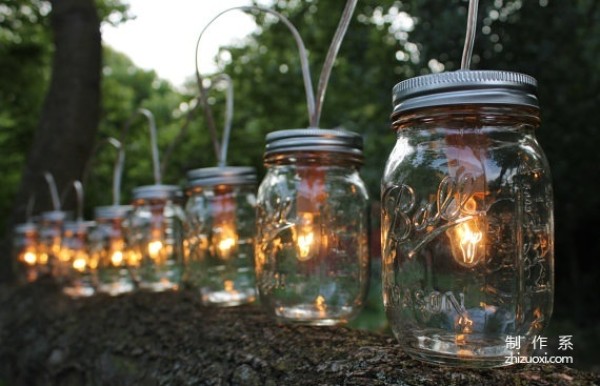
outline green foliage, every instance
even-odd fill
[[[10,210],[13,197],[19,184],[21,171],[28,149],[31,144],[35,128],[48,82],[51,49],[49,36],[46,29],[49,6],[45,0],[9,0],[0,4],[0,155],[0,168],[3,178],[0,194],[0,214],[5,214]],[[4,224],[0,224],[1,233]]]

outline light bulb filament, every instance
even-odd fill
[[[299,260],[304,261],[310,259],[310,252],[312,248],[314,241],[314,236],[313,232],[308,231],[304,231],[298,236],[298,240]]]
[[[477,263],[475,260],[477,256],[478,247],[483,237],[482,232],[477,230],[473,230],[469,227],[468,223],[463,223],[458,226],[457,232],[459,239],[459,244],[463,261],[465,263],[469,265]]]
[[[310,260],[319,251],[321,238],[319,234],[315,232],[315,217],[314,213],[304,212],[299,214],[299,222],[297,225],[297,234],[296,238],[297,250],[297,259],[302,262]]]

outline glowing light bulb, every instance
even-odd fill
[[[212,232],[211,243],[214,249],[214,253],[221,259],[228,259],[236,252],[239,238],[236,227],[236,206],[234,194],[230,187],[226,186],[219,186],[215,188],[214,207],[214,220]]]
[[[111,255],[111,263],[116,266],[120,265],[123,261],[124,257],[122,251],[118,250],[115,250]]]
[[[150,257],[154,260],[156,260],[160,258],[161,252],[163,248],[163,242],[159,240],[155,240],[148,243],[148,253]]]
[[[140,263],[142,259],[142,255],[136,251],[135,251],[131,249],[127,249],[124,251],[124,255],[126,262],[127,266],[135,267],[139,266]]]
[[[300,179],[298,186],[297,202],[296,238],[297,259],[302,262],[308,261],[314,258],[321,257],[327,252],[327,239],[326,235],[322,234],[321,223],[320,209],[327,199],[327,194],[325,186],[325,170],[317,166],[309,165],[311,166],[303,166],[298,168],[298,176]]]
[[[457,228],[457,232],[459,239],[459,244],[461,251],[462,258],[462,262],[468,265],[474,264],[477,254],[477,248],[483,237],[483,235],[481,231],[471,229],[468,223],[462,223]]]
[[[447,231],[450,242],[452,254],[456,262],[465,267],[474,267],[484,259],[485,255],[485,241],[484,237],[485,223],[485,216],[477,216],[475,199],[471,198],[463,205],[462,214],[468,217],[462,218],[462,221]]]
[[[48,254],[44,252],[41,252],[39,255],[39,263],[43,265],[47,264],[48,260]]]
[[[221,223],[220,225],[213,228],[212,240],[212,244],[215,250],[214,251],[217,256],[222,259],[229,259],[237,249],[238,240],[238,236],[235,228],[234,223]]]
[[[73,261],[72,265],[74,269],[82,273],[85,269],[87,264],[87,260],[83,254],[77,254],[76,258]]]
[[[21,254],[20,259],[22,261],[29,265],[35,265],[37,261],[37,254],[29,250]]]
[[[318,249],[317,237],[315,236],[314,227],[314,215],[311,213],[299,213],[299,222],[297,226],[297,259],[301,261],[306,261],[311,259],[315,253],[314,249]]]

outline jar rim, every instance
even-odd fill
[[[333,129],[305,128],[303,129],[291,129],[275,131],[267,134],[266,138],[265,159],[272,154],[280,154],[304,152],[344,153],[362,157],[363,153],[363,143],[362,136],[358,133],[342,129]]]
[[[249,185],[256,184],[257,178],[256,169],[253,167],[231,166],[224,166],[220,167],[210,167],[194,169],[187,172],[186,175],[188,180],[186,189],[197,187],[205,187],[220,185]]]
[[[521,106],[539,109],[539,104],[537,96],[537,80],[531,76],[516,72],[489,70],[461,70],[457,71],[437,73],[411,78],[398,83],[393,87],[393,103],[394,109],[392,117],[421,108],[431,107],[461,105],[498,105]]]

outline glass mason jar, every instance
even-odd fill
[[[14,228],[13,241],[13,259],[16,263],[19,280],[23,280],[26,282],[34,282],[40,275],[44,274],[46,269],[47,257],[43,257],[40,250],[38,228],[32,221],[27,223],[19,224]]]
[[[363,162],[362,139],[358,134],[342,130],[295,129],[274,132],[267,135],[264,161],[268,171],[259,187],[257,201],[256,276],[261,301],[268,311],[281,321],[318,325],[330,325],[346,322],[356,315],[362,307],[368,288],[370,262],[368,243],[368,192],[358,172]]]
[[[39,262],[40,270],[50,273],[51,275],[60,280],[61,272],[61,266],[59,257],[61,249],[61,244],[63,229],[63,225],[68,216],[67,212],[56,210],[41,213],[39,223],[39,237],[40,253]]]
[[[131,261],[131,271],[139,288],[158,292],[178,289],[181,283],[183,271],[183,229],[184,213],[180,205],[181,193],[178,186],[164,185],[150,185],[139,187],[133,190],[133,209],[130,216],[130,239],[137,257]]]
[[[479,367],[504,366],[511,355],[529,355],[533,339],[549,323],[553,302],[553,203],[550,172],[546,158],[534,134],[540,123],[536,81],[532,77],[517,73],[494,71],[459,71],[417,77],[397,84],[394,89],[393,128],[398,132],[397,141],[386,164],[382,184],[383,281],[384,303],[391,328],[405,351],[413,357],[440,364]]]
[[[96,226],[90,236],[90,244],[91,252],[98,263],[98,271],[97,278],[98,284],[97,291],[103,293],[107,293],[113,296],[133,291],[135,284],[130,268],[137,266],[138,261],[137,256],[127,239],[129,223],[128,217],[133,207],[128,205],[113,205],[95,208],[95,216]]]
[[[195,169],[187,173],[188,182],[186,212],[187,225],[186,236],[186,282],[200,292],[203,303],[208,305],[231,306],[252,302],[256,299],[254,263],[255,210],[256,200],[256,170],[251,167],[233,167],[229,166]]]
[[[77,221],[68,221],[64,223],[62,240],[59,256],[59,264],[56,271],[63,287],[63,292],[67,295],[73,297],[81,297],[90,296],[95,293],[96,281],[95,275],[96,275],[97,262],[89,252],[88,243],[88,236],[89,230],[94,224],[93,222]]]

